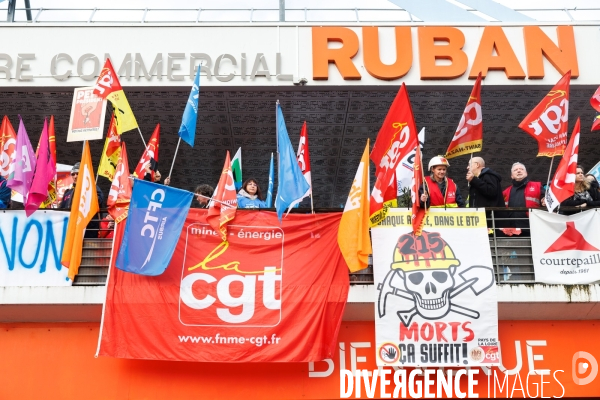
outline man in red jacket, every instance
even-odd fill
[[[425,177],[426,185],[426,192],[424,192],[422,186],[419,190],[422,206],[423,207],[449,208],[464,207],[465,204],[460,194],[459,189],[453,180],[447,177],[447,169],[450,165],[446,158],[442,156],[436,156],[431,159],[428,166],[431,176]]]
[[[527,175],[526,167],[521,162],[517,162],[512,165],[511,172],[512,185],[506,188],[503,192],[504,201],[507,207],[517,207],[538,208],[543,205],[542,201],[545,195],[545,191],[541,182],[530,181]],[[510,235],[515,234],[523,236],[530,236],[529,231],[528,211],[509,211],[505,217],[513,219],[508,222],[509,228],[505,233]]]

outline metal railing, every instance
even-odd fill
[[[507,212],[529,211],[527,208],[487,208],[488,214],[487,222],[490,229],[489,241],[493,266],[497,284],[504,284],[533,283],[535,279],[530,236],[528,227],[522,227],[520,235],[508,236],[504,233],[503,229],[521,221],[521,225],[528,226],[528,218],[505,217]],[[82,263],[80,268],[79,275],[75,277],[74,285],[105,285],[111,253],[112,239],[89,238],[84,240]],[[372,257],[369,256],[369,267],[364,270],[350,274],[350,284],[374,284],[373,278]],[[337,209],[315,209],[315,212],[342,212],[343,210]],[[293,209],[292,213],[310,213],[310,209]],[[570,207],[561,209],[567,211],[584,211],[579,208]]]
[[[279,8],[195,8],[181,9],[159,8],[41,8],[18,8],[4,19],[8,22],[30,22],[34,24],[53,23],[115,23],[144,24],[148,23],[167,24],[237,23],[280,23]],[[344,22],[349,23],[424,22],[403,8],[285,8],[285,23],[299,24],[310,23],[331,23]],[[518,8],[514,10],[542,22],[591,22],[600,20],[600,7],[568,8]],[[465,11],[484,17],[475,9],[466,6]],[[33,16],[30,20],[26,17],[26,13]],[[490,17],[489,22],[497,21]]]

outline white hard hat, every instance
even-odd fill
[[[449,167],[450,165],[448,161],[445,157],[441,156],[435,156],[429,161],[428,168],[430,171],[434,166],[443,165]]]

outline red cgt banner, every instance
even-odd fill
[[[206,221],[206,210],[191,209],[173,257],[164,274],[154,277],[131,274],[111,267],[98,355],[123,358],[215,362],[295,362],[318,361],[336,355],[336,342],[349,290],[348,272],[336,241],[341,214],[289,215],[280,226],[275,213],[238,210],[236,218],[229,225],[227,242],[223,242]]]

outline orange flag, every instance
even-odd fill
[[[428,209],[420,207],[420,203],[419,188],[423,186],[424,180],[421,152],[420,147],[417,143],[413,171],[413,178],[411,190],[412,204],[412,216],[411,220],[413,229],[413,234],[420,237],[422,233],[423,223]]]
[[[223,241],[227,241],[227,223],[235,218],[237,207],[237,194],[235,188],[233,175],[231,167],[230,153],[227,151],[224,167],[218,184],[212,199],[209,204],[207,221],[216,232],[219,232]]]
[[[127,218],[131,198],[132,188],[131,182],[129,178],[129,168],[125,142],[122,142],[116,169],[107,201],[108,211],[117,224]]]
[[[98,200],[90,151],[88,142],[86,140],[80,164],[80,168],[73,198],[67,232],[61,260],[61,264],[69,269],[68,277],[73,280],[78,271],[81,261],[82,248],[84,235],[86,227],[90,221],[99,210]]]
[[[150,140],[147,144],[146,148],[135,169],[134,174],[137,178],[142,179],[144,178],[146,166],[149,164],[151,169],[151,181],[154,182],[154,174],[157,169],[158,157],[159,144],[160,138],[160,124],[157,125],[152,135]]]
[[[378,135],[370,156],[371,160],[376,164],[376,174],[377,179],[371,194],[370,205],[370,225],[374,226],[379,224],[385,217],[388,208],[396,204],[396,190],[390,187],[396,183],[395,171],[398,164],[418,143],[417,133],[408,93],[403,83],[390,108]]]
[[[0,128],[0,175],[6,179],[14,170],[15,165],[14,161],[16,156],[16,146],[17,136],[14,129],[7,116],[4,116]]]
[[[471,93],[455,134],[446,152],[446,158],[451,158],[470,153],[479,152],[482,150],[483,127],[482,121],[481,98],[481,84],[482,76],[480,71]]]
[[[355,272],[364,269],[368,267],[368,256],[372,253],[372,249],[369,231],[369,142],[368,139],[366,146],[351,187],[338,230],[338,245],[350,271]]]
[[[569,90],[571,73],[569,70],[553,88],[518,126],[537,140],[539,149],[537,157],[543,156],[550,157],[563,154],[567,143],[568,127]]]

